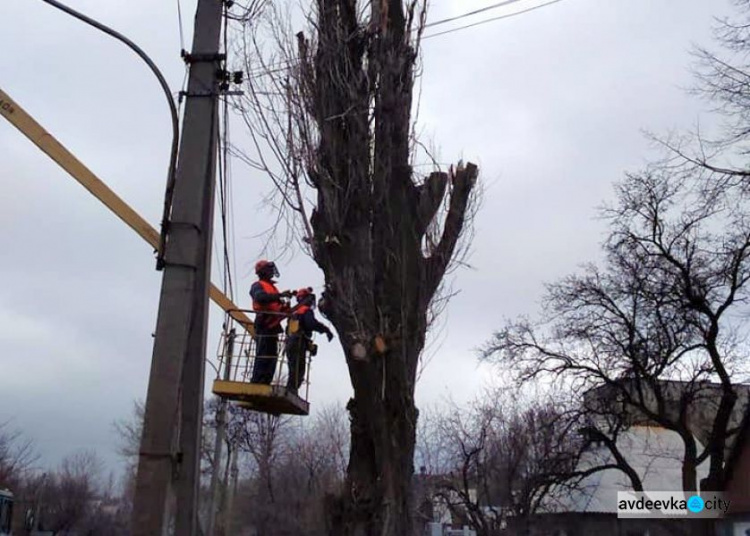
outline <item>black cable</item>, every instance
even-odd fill
[[[228,169],[227,163],[228,151],[228,124],[229,120],[228,103],[225,98],[222,103],[223,105],[223,116],[220,120],[222,124],[220,135],[219,174],[220,198],[220,208],[222,224],[222,230],[224,273],[224,291],[226,294],[228,286],[230,299],[234,300],[234,288],[229,256],[227,226]],[[224,24],[223,25],[223,43],[225,62],[224,69],[228,74],[228,6],[225,2],[223,13]]]
[[[223,257],[224,268],[223,273],[223,291],[232,299],[234,299],[233,277],[231,271],[228,244],[227,221],[227,198],[228,194],[227,183],[227,124],[228,108],[225,102],[224,107],[223,117],[221,121],[223,127],[220,136],[220,144],[218,161],[219,181],[219,190],[220,212],[222,227]]]
[[[425,36],[424,39],[446,34],[486,23],[519,15],[559,2],[560,0],[554,0],[543,4],[535,6],[516,12],[487,19],[471,24]],[[265,76],[279,72],[289,70],[299,60],[291,59],[271,63],[263,68],[259,68],[253,71],[247,73],[248,78],[253,78]],[[439,20],[431,23],[427,23],[424,27],[427,28],[468,17],[482,12],[512,4],[522,0],[505,0],[505,1],[454,17]]]
[[[440,20],[433,22],[426,23],[423,28],[427,28],[454,21],[481,13],[487,11],[508,5],[515,3],[522,0],[504,0],[504,1],[485,7],[469,12],[456,16]]]
[[[86,23],[120,41],[126,45],[132,50],[146,63],[157,78],[163,90],[169,105],[172,122],[173,135],[163,214],[161,225],[162,225],[157,261],[157,269],[163,269],[163,255],[166,237],[166,229],[172,201],[175,179],[176,164],[179,142],[179,121],[176,106],[169,87],[162,73],[146,53],[132,41],[120,33],[93,19],[55,0],[41,0],[44,2]]]
[[[181,0],[177,0],[177,8],[178,20],[179,30],[180,44],[181,50],[185,50],[183,24],[181,5]]]
[[[528,8],[517,12],[487,19],[474,23],[429,35],[423,37],[423,39],[427,39],[447,34],[480,25],[491,22],[516,16],[560,2],[561,0],[553,0],[546,3]]]

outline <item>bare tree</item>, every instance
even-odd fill
[[[216,508],[214,523],[214,534],[231,534],[232,504],[233,492],[239,477],[238,456],[245,443],[254,439],[248,437],[248,427],[252,428],[254,422],[258,420],[258,415],[224,401],[215,398],[206,402],[206,406],[203,413],[204,417],[201,454],[202,464],[202,473],[204,477],[211,476],[211,484],[208,489],[203,502],[207,508]],[[221,441],[221,457],[216,459],[216,440]],[[224,433],[217,437],[221,419],[223,423]],[[206,523],[207,531],[211,523]],[[255,419],[248,417],[255,414]],[[211,515],[207,512],[206,518]]]
[[[718,489],[723,477],[725,457],[747,401],[740,399],[733,377],[745,370],[737,330],[743,323],[750,273],[750,220],[745,201],[734,196],[731,190],[718,190],[706,198],[701,176],[674,176],[669,169],[657,168],[629,176],[617,187],[618,203],[604,212],[611,222],[611,232],[605,247],[606,261],[603,269],[589,265],[584,274],[571,276],[550,286],[545,301],[545,318],[536,324],[524,320],[511,323],[495,335],[484,355],[514,369],[521,381],[544,378],[562,382],[576,392],[589,392],[581,406],[592,416],[584,431],[609,449],[613,463],[629,477],[635,490],[643,490],[641,478],[617,447],[617,435],[638,420],[654,423],[678,433],[684,444],[682,486],[685,491],[697,490],[696,469],[703,460],[710,460],[709,474],[701,489]],[[703,446],[695,440],[703,429]]]
[[[10,422],[0,422],[0,489],[10,488],[14,489],[22,483],[27,472],[33,463],[37,461],[38,457],[34,449],[33,442],[29,439],[24,438],[20,431],[11,428]]]
[[[472,163],[418,177],[410,165],[415,143],[412,133],[412,97],[419,43],[425,19],[424,5],[415,0],[388,0],[367,3],[354,0],[317,0],[308,35],[301,33],[292,38],[287,17],[270,10],[270,38],[265,41],[249,30],[242,41],[251,76],[242,108],[257,154],[253,158],[238,150],[239,157],[270,174],[292,221],[288,227],[302,230],[302,242],[324,272],[327,289],[325,313],[338,331],[355,393],[348,406],[351,418],[351,444],[346,489],[330,513],[334,534],[407,534],[411,532],[410,498],[417,413],[414,396],[417,369],[430,319],[430,308],[439,302],[442,279],[462,249],[460,239],[472,212],[472,196],[478,172]],[[274,43],[269,61],[267,42]]]
[[[581,424],[580,413],[576,407],[567,409],[561,398],[546,395],[528,399],[517,390],[495,389],[486,393],[468,408],[462,409],[454,405],[428,418],[427,425],[421,431],[419,456],[425,465],[425,478],[429,479],[429,494],[448,508],[454,518],[465,521],[481,536],[505,534],[507,529],[522,530],[532,515],[539,512],[552,489],[559,495],[562,487],[575,487],[575,478],[586,476],[576,467],[587,445],[585,437],[576,433]]]
[[[218,402],[213,399],[206,404],[201,456],[204,484],[216,470],[220,481],[215,534],[231,534],[242,528],[254,528],[258,533],[270,536],[280,536],[301,534],[322,535],[328,530],[325,506],[327,497],[340,491],[346,469],[348,440],[345,412],[335,407],[321,408],[312,420],[294,422],[290,417],[277,417],[247,410],[235,405],[227,405],[225,444],[226,454],[218,464],[214,457],[215,410]],[[135,403],[132,418],[114,423],[121,439],[120,452],[128,461],[137,459],[139,432],[143,417],[142,403]],[[200,506],[210,504],[208,486],[204,485]],[[129,508],[128,481],[127,477],[123,505]],[[240,491],[238,501],[233,500],[238,487]]]
[[[276,485],[275,473],[281,462],[284,450],[287,446],[286,439],[289,433],[290,418],[269,415],[256,412],[239,410],[241,415],[239,419],[229,423],[228,436],[236,438],[236,447],[249,455],[254,475],[251,499],[253,506],[249,516],[244,519],[254,525],[259,534],[272,534],[277,528],[275,522],[278,516],[279,510],[277,502],[280,497]]]
[[[710,465],[709,476],[702,489],[719,489],[726,455],[747,401],[734,385],[744,371],[744,338],[740,335],[746,316],[749,229],[747,151],[750,111],[750,67],[746,61],[750,45],[750,1],[735,0],[736,14],[718,21],[714,36],[718,50],[696,47],[696,94],[706,98],[723,122],[723,130],[709,137],[702,131],[654,139],[667,149],[666,156],[645,171],[628,177],[618,188],[619,205],[606,213],[612,225],[605,268],[588,267],[584,275],[570,277],[551,286],[546,301],[546,322],[535,325],[523,320],[503,329],[488,348],[487,355],[514,365],[524,379],[542,376],[564,378],[579,389],[595,389],[588,398],[588,410],[599,414],[596,421],[608,425],[606,432],[590,425],[585,430],[611,448],[614,460],[621,460],[613,438],[636,420],[647,420],[678,433],[685,444],[682,485],[685,490],[697,489],[696,467],[707,459]],[[619,463],[637,490],[641,484],[637,474],[624,463]],[[616,418],[617,408],[628,418]],[[609,417],[601,414],[609,404]]]
[[[287,418],[281,419],[253,412],[242,412],[242,423],[229,431],[238,438],[237,447],[246,454],[244,458],[243,478],[240,486],[237,511],[232,524],[237,527],[253,527],[257,532],[271,536],[290,536],[302,533],[316,536],[326,534],[328,527],[325,505],[329,496],[340,492],[346,467],[347,432],[343,418],[343,411],[325,407],[314,419],[294,422]]]
[[[39,478],[37,483],[39,503],[37,522],[42,529],[50,531],[54,534],[65,534],[79,531],[86,533],[92,527],[103,523],[98,514],[98,497],[101,485],[101,463],[93,452],[81,451],[64,458],[56,471],[46,473]]]
[[[220,481],[219,487],[222,491],[218,498],[218,510],[221,515],[227,506],[226,501],[227,491],[230,481],[231,461],[241,439],[237,435],[246,422],[247,411],[231,406],[226,417],[231,434],[225,434],[223,441],[223,448],[226,455],[220,460],[214,460],[214,442],[216,435],[218,410],[220,402],[215,397],[206,401],[203,413],[203,421],[201,441],[201,475],[205,481],[200,499],[201,513],[200,517],[203,521],[207,516],[207,509],[213,505],[213,500],[205,484],[215,471]],[[144,414],[144,406],[142,401],[134,401],[131,418],[118,420],[113,425],[120,440],[119,453],[126,461],[121,502],[126,516],[132,506],[132,501]],[[224,527],[220,522],[216,530],[219,534],[223,533]],[[225,518],[220,515],[219,521]]]
[[[139,400],[133,403],[132,417],[118,420],[113,423],[115,431],[119,438],[119,454],[126,462],[123,478],[123,502],[128,513],[132,505],[132,501],[135,489],[135,481],[144,415],[144,405],[143,401]]]
[[[705,99],[712,108],[713,116],[721,121],[721,127],[715,132],[707,133],[698,128],[694,132],[674,134],[666,137],[652,136],[656,142],[667,148],[668,152],[663,164],[674,174],[701,175],[708,196],[715,189],[736,188],[744,194],[748,193],[748,179],[750,175],[746,164],[747,144],[750,134],[750,66],[747,59],[750,48],[750,0],[733,0],[736,9],[734,14],[717,20],[714,29],[713,46],[696,46],[693,51],[696,62],[694,70],[696,82],[691,92]]]
[[[344,481],[346,465],[347,432],[345,424],[345,414],[342,409],[328,407],[311,422],[301,426],[287,439],[287,444],[276,470],[274,478],[278,492],[276,505],[282,514],[277,524],[279,535],[292,535],[301,533],[324,536],[328,529],[327,513],[325,507],[331,496],[340,493]],[[295,516],[288,516],[291,511]]]

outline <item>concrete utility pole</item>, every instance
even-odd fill
[[[132,522],[132,536],[159,536],[165,533],[173,483],[176,497],[175,535],[195,536],[197,532],[197,506],[199,479],[200,443],[210,275],[210,265],[217,144],[219,46],[223,0],[198,0],[194,29],[193,51],[185,59],[191,64],[174,194],[165,250],[165,262],[139,458]]]

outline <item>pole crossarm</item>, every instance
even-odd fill
[[[160,233],[154,228],[122,199],[37,122],[0,88],[0,114],[69,174],[157,251],[160,244]],[[211,283],[209,295],[212,300],[252,335],[254,335],[254,326],[252,320],[243,312],[215,285]]]

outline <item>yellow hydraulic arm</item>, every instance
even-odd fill
[[[4,92],[0,88],[0,114],[4,117],[100,201],[155,249],[159,248],[160,235],[154,228],[127,204],[49,133]],[[251,334],[255,334],[252,321],[223,293],[215,285],[211,284],[210,291],[210,298]]]

